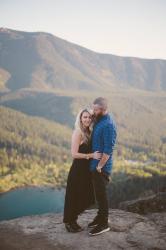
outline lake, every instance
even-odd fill
[[[31,215],[47,213],[59,213],[63,211],[64,205],[65,189],[59,189],[48,187],[23,187],[21,188],[15,189],[8,192],[7,192],[0,194],[0,221],[5,220],[7,220],[27,215]]]

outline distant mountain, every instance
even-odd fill
[[[25,32],[2,28],[0,30],[0,89],[18,90],[24,88],[29,88],[47,91],[58,90],[79,90],[98,91],[104,89],[110,91],[114,88],[133,88],[147,90],[166,90],[166,60],[154,59],[144,59],[132,57],[124,57],[107,54],[98,53],[72,43],[45,32]]]

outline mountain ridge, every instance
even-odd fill
[[[92,91],[97,90],[97,91],[106,90],[110,91],[117,88],[124,89],[130,89],[130,88],[154,91],[166,91],[166,60],[162,59],[149,59],[133,57],[124,57],[111,54],[96,52],[46,32],[33,32],[19,31],[1,28],[0,31],[0,89],[6,88],[13,91],[22,88],[31,88],[43,90],[57,90],[61,89],[66,90]]]
[[[151,58],[139,56],[129,56],[125,55],[125,56],[107,52],[99,52],[99,51],[88,48],[82,45],[80,45],[74,42],[70,41],[67,39],[59,37],[52,33],[44,31],[30,31],[18,30],[12,29],[10,28],[0,27],[0,32],[16,32],[28,34],[45,34],[50,35],[58,39],[63,40],[63,41],[77,46],[78,47],[83,48],[90,51],[98,54],[106,55],[110,56],[109,55],[118,57],[133,58],[141,59],[146,60],[160,60],[164,61],[166,60],[165,58],[161,58],[155,57],[157,58]]]

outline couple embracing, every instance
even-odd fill
[[[77,116],[75,124],[75,128],[72,135],[71,150],[73,161],[68,175],[64,208],[63,221],[68,232],[79,232],[84,229],[77,223],[78,215],[97,202],[98,206],[98,211],[93,221],[88,224],[89,232],[91,236],[100,234],[110,230],[108,219],[109,205],[109,201],[108,188],[110,179],[109,178],[111,173],[113,161],[113,150],[116,142],[117,134],[116,124],[108,112],[108,107],[107,98],[99,97],[94,100],[92,110],[86,109],[81,110]]]

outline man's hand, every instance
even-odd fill
[[[100,174],[101,172],[102,167],[98,165],[96,168],[96,169]]]
[[[110,156],[110,155],[104,153],[103,152],[102,157],[99,162],[97,168],[96,166],[96,170],[100,173],[101,173],[102,166],[103,168]]]

